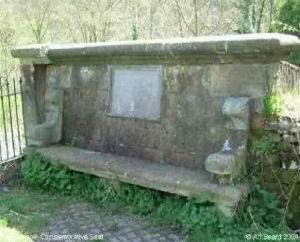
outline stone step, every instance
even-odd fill
[[[210,182],[210,173],[202,170],[194,170],[167,164],[162,164],[133,158],[98,152],[91,151],[62,145],[54,145],[49,147],[39,148],[32,148],[39,152],[49,160],[59,162],[69,167],[70,169],[95,175],[101,177],[127,183],[134,184],[162,191],[195,198],[198,202],[210,201],[223,206],[235,207],[248,193],[248,186],[245,184],[234,185],[228,184],[215,184]],[[31,148],[26,151],[30,152]]]

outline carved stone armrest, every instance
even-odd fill
[[[243,174],[243,170],[245,170],[247,141],[250,121],[250,117],[249,98],[245,97],[231,97],[226,99],[223,105],[222,112],[226,119],[226,126],[229,130],[229,136],[225,141],[222,149],[218,152],[212,154],[208,156],[204,164],[206,170],[212,174],[212,181],[219,183],[230,183],[233,179],[238,178]]]

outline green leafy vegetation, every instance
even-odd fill
[[[277,233],[287,228],[279,226],[280,222],[280,215],[281,211],[279,205],[271,194],[261,188],[254,179],[252,180],[251,197],[248,205],[240,209],[241,212],[229,221],[219,214],[219,212],[213,204],[209,203],[198,203],[192,199],[188,199],[178,196],[164,193],[140,187],[135,185],[121,184],[117,193],[109,181],[91,175],[70,170],[63,165],[45,160],[39,153],[31,153],[21,165],[21,169],[24,176],[25,181],[33,187],[47,191],[51,194],[83,198],[93,202],[101,206],[106,206],[109,204],[114,204],[120,207],[127,207],[132,213],[150,216],[153,225],[167,224],[179,227],[190,234],[190,241],[200,241],[209,239],[209,241],[239,241],[243,240],[246,233],[257,233],[261,232],[272,233]],[[14,205],[14,210],[19,211],[18,205]],[[265,145],[259,145],[260,148]]]
[[[273,195],[260,188],[260,184],[263,183],[264,178],[263,177],[267,174],[265,170],[270,171],[270,168],[279,166],[280,162],[284,162],[286,159],[289,161],[293,159],[293,154],[290,142],[276,141],[272,141],[271,136],[272,134],[268,131],[264,131],[262,132],[258,132],[254,134],[251,139],[250,146],[251,158],[254,162],[249,163],[249,170],[251,173],[249,176],[249,180],[252,185],[251,196],[257,197],[261,197],[265,202],[267,209],[264,209],[259,212],[260,216],[255,219],[256,221],[260,221],[260,224],[271,224],[273,219],[273,224],[277,224],[281,226],[287,224],[292,225],[292,216],[290,216],[288,207],[285,200],[283,198],[278,199]],[[278,209],[278,217],[266,216],[262,215],[269,209],[274,210]],[[283,186],[280,181],[278,177],[277,178],[278,186],[281,187]],[[260,206],[259,200],[255,199],[253,201],[257,200],[257,205]],[[281,205],[281,210],[278,205],[279,201]],[[268,213],[269,216],[273,213]],[[264,221],[260,220],[264,218]],[[268,175],[272,175],[272,173]]]
[[[280,8],[279,20],[282,24],[283,22],[287,28],[287,29],[282,28],[284,29],[281,30],[288,32],[299,32],[300,30],[300,2],[297,0],[287,0],[283,5],[281,9]]]
[[[21,170],[27,183],[31,185],[36,188],[42,188],[46,190],[51,194],[72,195],[89,199],[95,201],[111,201],[115,194],[110,185],[103,182],[97,177],[82,173],[77,172],[70,170],[65,166],[58,163],[44,161],[40,155],[36,153],[34,153],[29,156],[27,160],[21,163]]]
[[[262,114],[267,118],[271,118],[280,117],[280,116],[282,109],[282,100],[281,95],[277,92],[273,92],[268,96],[264,98],[263,103],[264,105],[262,110]]]
[[[289,59],[290,63],[300,66],[300,53],[294,52],[293,51],[290,55],[290,61]]]
[[[254,135],[251,141],[251,147],[252,151],[259,152],[260,154],[267,155],[273,152],[278,152],[280,146],[279,142],[272,141],[270,138],[270,136],[269,132],[265,131],[263,132],[258,132],[255,134]]]
[[[278,32],[289,33],[291,34],[296,33],[296,34],[300,32],[300,1],[296,0],[287,0],[285,1],[278,1],[280,5],[280,7],[277,16],[273,22],[273,32]],[[297,52],[292,52],[290,56],[290,63],[297,65],[300,65],[300,54]]]

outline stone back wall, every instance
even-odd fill
[[[61,86],[64,90],[63,117],[63,135],[62,142],[69,145],[88,149],[134,157],[157,162],[164,162],[187,167],[202,169],[204,160],[209,154],[220,151],[228,135],[228,131],[225,126],[225,119],[222,113],[222,107],[226,98],[232,96],[244,96],[254,98],[252,114],[260,108],[261,100],[267,91],[267,87],[272,75],[272,64],[235,64],[213,65],[162,65],[160,120],[156,121],[142,119],[109,117],[110,65],[48,65],[47,78],[54,73],[60,80]]]

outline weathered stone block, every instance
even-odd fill
[[[136,146],[145,147],[147,146],[147,130],[143,129],[135,129],[135,135],[134,133],[135,141]]]
[[[147,136],[147,145],[150,149],[151,148],[159,149],[160,145],[160,134],[159,132],[155,132],[155,130],[153,133],[151,130],[149,136]]]
[[[289,131],[291,129],[292,125],[291,120],[289,119],[284,118],[280,118],[279,120],[278,118],[278,126],[281,130],[285,131]]]
[[[141,158],[145,160],[159,162],[161,157],[161,151],[158,149],[145,148],[141,150],[141,154],[140,157]]]
[[[242,96],[261,97],[265,95],[266,88],[265,84],[266,76],[266,65],[262,64],[237,64],[235,65],[225,64],[223,65],[212,65],[211,72],[211,86],[212,88],[211,95],[216,96]],[[248,84],[251,83],[251,85]]]
[[[283,140],[287,142],[291,142],[291,143],[299,141],[298,140],[298,138],[296,136],[288,134],[284,134],[283,136]]]
[[[40,86],[43,81],[44,83],[44,92],[46,93],[35,93],[40,91],[33,85],[37,85],[33,79],[33,76],[27,75],[23,85],[25,90],[28,89],[29,93],[32,95],[24,99],[23,108],[25,122],[29,122],[25,126],[27,145],[32,146],[43,146],[57,143],[61,140],[62,134],[62,123],[63,101],[63,90],[61,90],[61,83],[60,70],[58,66],[53,66],[47,70],[46,74],[41,81]],[[35,69],[30,69],[32,75]],[[41,94],[43,94],[42,100],[39,99]],[[37,100],[39,100],[38,105]]]
[[[169,150],[161,150],[160,155],[160,162],[163,163],[170,163],[171,159],[172,152]]]
[[[273,142],[278,142],[282,141],[282,138],[280,134],[278,133],[274,133],[270,135],[270,140],[275,141]]]
[[[172,164],[178,165],[179,166],[183,164],[181,163],[184,163],[186,167],[193,168],[202,169],[203,167],[203,158],[196,153],[192,152],[172,152],[171,158],[172,162]]]
[[[228,129],[239,130],[248,130],[250,127],[250,108],[249,103],[250,99],[245,97],[229,97],[231,98],[227,98],[223,106],[222,112],[224,116],[228,118],[226,122],[226,126]]]
[[[214,174],[225,175],[230,175],[233,173],[235,160],[235,154],[232,152],[219,152],[217,153],[216,153],[209,155],[205,162],[205,169],[210,172]]]
[[[168,130],[161,129],[160,132],[160,147],[163,149],[171,149],[173,147],[174,139],[174,138],[176,134],[173,134]]]
[[[212,154],[207,157],[205,162],[204,165],[206,170],[213,174],[220,175],[228,175],[233,179],[239,178],[243,176],[245,171],[246,157],[246,146],[245,141],[241,141],[243,142],[240,142],[238,147],[232,150],[229,146],[228,149],[224,147],[223,147],[222,151],[215,153]],[[226,141],[224,145],[225,147],[226,143]]]

